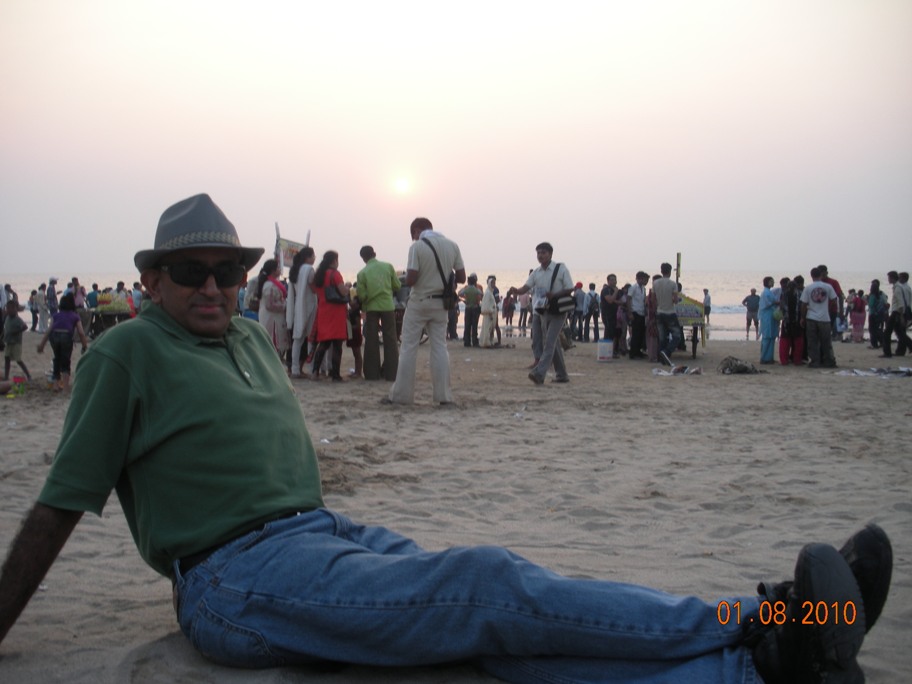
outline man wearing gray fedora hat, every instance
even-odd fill
[[[263,248],[249,248],[241,247],[235,227],[207,194],[199,194],[177,203],[166,210],[161,216],[155,236],[154,248],[137,252],[133,260],[140,273],[155,268],[159,261],[167,254],[182,249],[212,247],[219,248],[238,248],[241,262],[247,272],[254,267],[265,252]]]
[[[334,661],[390,666],[476,660],[489,673],[510,681],[573,682],[751,682],[755,681],[862,682],[855,655],[886,600],[892,557],[889,541],[881,529],[869,525],[839,551],[825,544],[809,544],[800,552],[793,580],[713,603],[618,582],[561,577],[496,546],[428,551],[386,528],[362,526],[323,506],[317,460],[300,405],[266,331],[255,322],[232,315],[240,282],[264,251],[241,246],[234,227],[208,196],[200,195],[174,205],[161,216],[154,248],[137,253],[135,261],[152,301],[137,318],[110,329],[82,357],[60,443],[44,487],[11,548],[0,577],[0,641],[11,628],[85,511],[100,514],[111,491],[115,490],[141,556],[153,569],[173,580],[178,624],[204,656],[225,665],[251,668]],[[806,626],[794,624],[805,602],[837,604],[846,620]]]

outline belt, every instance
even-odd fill
[[[181,575],[185,575],[196,566],[203,562],[219,549],[251,531],[260,530],[267,524],[295,516],[299,515],[300,511],[293,511],[288,513],[282,514],[251,530],[248,530],[237,536],[218,545],[210,547],[199,552],[185,556],[178,561],[178,565]]]

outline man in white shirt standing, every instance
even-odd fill
[[[449,359],[446,344],[446,330],[448,322],[448,310],[443,307],[444,280],[454,271],[456,283],[466,282],[466,274],[459,246],[435,230],[428,218],[416,218],[409,227],[413,243],[409,249],[405,285],[411,289],[403,320],[399,364],[395,381],[388,396],[382,403],[413,404],[418,349],[422,332],[426,327],[429,338],[431,377],[435,404],[449,404],[453,401],[450,383]]]
[[[811,268],[810,274],[813,282],[803,290],[800,300],[800,325],[806,329],[807,341],[807,350],[810,361],[808,368],[818,368],[822,366],[833,368],[836,364],[832,343],[832,330],[830,312],[830,302],[837,300],[837,293],[830,284],[822,281],[819,268]]]
[[[560,333],[567,315],[549,313],[547,308],[550,301],[559,297],[568,295],[574,290],[574,284],[567,268],[563,265],[552,261],[553,248],[549,242],[543,242],[536,246],[536,253],[540,266],[531,273],[525,285],[520,288],[510,288],[510,294],[523,294],[532,291],[532,308],[540,314],[533,318],[533,325],[539,326],[539,332],[542,343],[542,352],[536,365],[528,376],[532,382],[538,385],[543,384],[548,368],[553,364],[555,375],[552,382],[566,384],[569,380],[564,361],[563,352],[559,342]]]

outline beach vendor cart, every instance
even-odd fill
[[[675,280],[679,290],[679,300],[675,305],[675,309],[682,332],[682,349],[686,349],[686,342],[685,331],[690,328],[691,334],[690,339],[692,354],[692,358],[696,358],[698,339],[704,347],[706,342],[704,308],[702,301],[688,297],[680,292],[681,287],[680,283],[682,262],[682,252],[676,254]]]
[[[92,314],[90,325],[86,333],[89,338],[93,339],[101,335],[104,331],[120,322],[130,319],[134,314],[131,306],[132,300],[128,298],[117,297],[112,292],[103,292],[98,295],[98,302],[96,307],[90,310]]]
[[[679,301],[675,305],[676,313],[683,332],[685,332],[690,328],[690,339],[692,354],[692,358],[696,358],[698,340],[705,347],[705,327],[704,308],[702,302],[681,294]],[[687,337],[683,335],[685,344],[687,341]]]

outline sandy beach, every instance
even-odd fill
[[[766,365],[764,374],[729,376],[715,370],[726,355],[757,363],[760,343],[710,340],[694,359],[680,351],[674,361],[703,368],[700,375],[656,376],[653,364],[622,359],[598,364],[595,344],[579,344],[567,352],[571,384],[535,386],[525,377],[531,357],[527,338],[512,338],[515,348],[469,350],[454,341],[449,348],[456,405],[446,408],[432,406],[425,346],[419,354],[418,402],[410,408],[380,405],[387,383],[295,381],[296,387],[321,464],[327,505],[363,522],[386,525],[432,549],[465,544],[500,544],[564,574],[636,582],[717,601],[720,597],[753,593],[758,581],[790,579],[800,546],[813,540],[839,545],[868,521],[878,522],[893,538],[895,562],[891,594],[880,621],[866,638],[860,659],[869,683],[906,681],[912,671],[912,569],[912,470],[909,444],[912,379],[847,376],[831,371]],[[434,683],[495,681],[467,665],[401,670],[353,667],[334,673],[299,667],[257,672],[225,669],[203,660],[180,633],[171,608],[171,584],[141,562],[114,496],[101,518],[86,514],[37,593],[0,648],[0,682],[183,682],[187,683],[382,682]],[[69,401],[35,380],[21,397],[1,398],[3,435],[0,444],[0,545],[4,553],[44,482]],[[837,344],[835,349],[840,369],[869,368],[885,362],[863,344]],[[52,357],[35,353],[38,334],[26,333],[26,361],[35,377],[42,379]],[[347,350],[343,368],[352,364]]]

